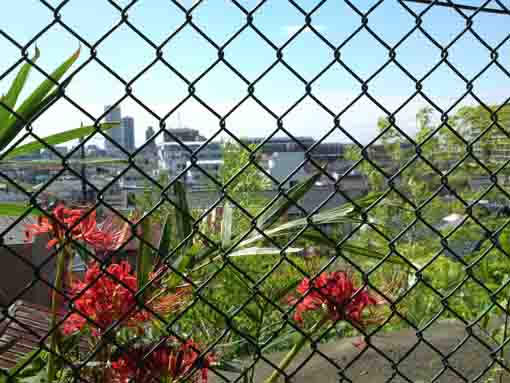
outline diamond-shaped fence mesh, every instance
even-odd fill
[[[508,81],[509,5],[502,0],[473,1],[397,0],[361,1],[337,0],[246,0],[202,1],[97,0],[92,2],[35,0],[0,4],[0,173],[1,253],[0,382],[332,382],[510,382],[507,347],[510,334],[510,231]]]

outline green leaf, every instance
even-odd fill
[[[58,348],[59,352],[63,355],[77,349],[79,346],[80,339],[82,339],[85,331],[83,329],[81,330],[76,332],[70,335],[64,336],[66,337],[61,337],[58,342]]]
[[[5,216],[18,217],[24,214],[35,215],[43,215],[43,212],[37,208],[28,204],[12,202],[8,202],[4,203],[0,203],[0,216]]]
[[[17,383],[18,381],[19,380],[15,377],[10,377],[8,373],[8,370],[1,368],[0,369],[0,383]]]
[[[500,236],[500,241],[499,241],[502,248],[506,254],[510,255],[510,229],[506,228],[502,231],[502,232]]]
[[[280,225],[272,229],[264,231],[264,235],[257,233],[240,243],[237,247],[245,247],[259,241],[264,241],[267,237],[274,238],[289,235],[307,226],[308,222],[305,218],[291,221]],[[356,219],[351,217],[333,217],[327,216],[325,220],[320,214],[318,214],[312,218],[312,222],[319,224],[347,224],[355,222],[360,223],[364,222],[360,219]]]
[[[363,208],[371,205],[381,194],[375,193],[354,201],[355,205],[350,203],[346,203],[334,208],[323,211],[314,215],[309,219],[305,218],[301,218],[284,223],[264,232],[265,236],[259,233],[256,233],[240,243],[237,247],[243,247],[265,239],[265,237],[277,237],[291,234],[308,226],[309,226],[309,221],[317,225],[330,225],[356,223],[364,223],[362,219],[357,217],[358,213],[356,207]]]
[[[177,180],[174,185],[174,192],[177,200],[175,202],[176,206],[174,210],[176,246],[180,247],[177,253],[178,257],[173,264],[174,268],[183,273],[193,262],[192,261],[193,256],[192,252],[188,251],[192,242],[188,237],[192,234],[192,217],[188,206],[185,189],[183,183]],[[180,280],[177,276],[172,275],[170,285],[175,286]]]
[[[15,112],[22,118],[18,119],[15,115],[10,117],[5,127],[0,133],[0,150],[5,148],[17,135],[26,124],[27,121],[31,120],[33,116],[42,111],[48,105],[48,101],[51,101],[57,98],[59,94],[58,89],[51,94],[50,93],[55,86],[56,82],[60,80],[78,58],[80,53],[80,48],[75,53],[56,69],[50,76],[51,79],[45,79],[21,105]]]
[[[262,230],[264,230],[270,226],[280,218],[286,211],[297,203],[314,185],[318,181],[322,175],[321,171],[316,173],[304,181],[290,188],[286,194],[288,196],[279,196],[275,203],[258,218],[257,223],[257,227]]]
[[[231,241],[232,237],[233,211],[232,207],[230,203],[226,202],[224,206],[224,210],[222,222],[221,233],[222,243],[222,247],[226,249],[229,245]]]
[[[170,248],[172,241],[172,214],[168,213],[166,217],[165,221],[161,235],[159,244],[158,251],[160,258],[165,258],[169,254]]]
[[[184,184],[180,181],[176,181],[174,184],[174,192],[177,199],[175,203],[176,203],[175,213],[176,219],[178,239],[180,243],[192,233],[192,219],[187,200],[186,195]]]
[[[137,259],[137,273],[138,289],[143,288],[149,279],[149,274],[152,270],[152,250],[149,244],[151,241],[151,221],[150,216],[145,216],[141,222],[142,233],[142,237],[139,241],[139,247]]]
[[[13,376],[14,374],[19,379],[21,379],[35,376],[44,369],[46,365],[46,361],[44,357],[46,352],[39,349],[31,352],[22,357],[15,366],[9,369],[9,375]]]
[[[105,123],[101,124],[97,127],[93,125],[78,128],[55,134],[40,139],[46,143],[45,144],[54,146],[77,139],[88,136],[99,130],[105,131],[119,126],[119,123]],[[24,155],[46,148],[47,147],[38,141],[34,141],[27,144],[17,146],[8,152],[2,159],[5,160],[18,157]]]
[[[32,67],[32,64],[27,62],[23,65],[18,73],[6,95],[2,97],[2,101],[10,110],[14,109],[19,96],[23,89],[25,85],[28,78],[29,73]],[[8,109],[3,106],[0,106],[0,133],[6,128],[6,125],[11,115],[11,113]],[[33,62],[37,61],[40,55],[39,49],[36,46],[34,55],[31,60]]]
[[[344,243],[340,248],[341,251],[355,255],[379,260],[385,258],[385,262],[407,266],[411,263],[417,266],[418,264],[410,261],[406,262],[398,256],[391,256],[384,258],[387,256],[383,251],[347,243]],[[331,234],[327,237],[316,231],[306,231],[300,236],[304,239],[308,239],[318,244],[322,244],[331,248],[336,248],[336,244],[340,241],[336,240]]]
[[[56,90],[43,100],[38,107],[33,110],[31,114],[30,114],[24,119],[11,118],[8,123],[8,129],[5,130],[5,134],[8,134],[7,138],[1,131],[0,133],[0,150],[4,149],[14,140],[17,135],[26,125],[26,121],[30,120],[43,110],[49,105],[56,100],[59,96],[58,90]]]
[[[178,257],[176,259],[172,264],[173,268],[183,273],[194,265],[194,254],[190,249],[192,242],[190,238],[189,238],[193,231],[193,220],[189,209],[184,186],[182,182],[178,181],[174,183],[174,191],[176,199],[174,211],[175,235],[176,239],[175,244],[179,249],[176,253]],[[179,284],[181,279],[177,274],[172,274],[167,281],[167,288],[173,288]]]
[[[211,259],[215,257],[216,253],[219,253],[221,249],[215,247],[209,246],[207,246],[194,255],[192,264],[188,265],[191,267],[201,263],[198,267],[203,267],[209,264],[213,261]]]
[[[226,255],[229,257],[252,256],[255,255],[280,255],[283,251],[277,248],[252,247],[247,248],[229,253]],[[303,248],[287,248],[283,253],[288,254],[303,252]]]

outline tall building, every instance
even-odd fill
[[[122,139],[123,147],[126,151],[132,153],[135,149],[134,125],[134,118],[130,117],[124,117],[121,121],[121,125],[123,136],[123,141]]]
[[[121,111],[120,106],[116,106],[112,108],[113,107],[109,105],[105,107],[105,112],[108,112],[105,117],[105,122],[116,122],[121,123],[122,118],[121,117]],[[123,145],[123,130],[121,126],[115,128],[109,129],[106,133],[110,138],[120,145]],[[110,152],[114,151],[118,151],[118,148],[109,140],[105,139],[105,146],[106,150]]]

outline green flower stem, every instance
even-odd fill
[[[286,356],[282,359],[278,367],[264,383],[275,383],[281,374],[281,371],[284,371],[298,354],[307,342],[309,338],[308,336],[302,336],[300,340],[296,343]],[[316,331],[320,329],[328,320],[327,316],[325,316],[310,329],[309,336],[313,335]]]
[[[50,352],[48,362],[48,382],[52,383],[55,377],[55,355],[57,351],[58,331],[56,328],[58,319],[59,299],[58,293],[62,288],[67,256],[67,252],[65,248],[57,254],[57,267],[51,301],[51,323],[50,328],[52,332],[50,342]]]

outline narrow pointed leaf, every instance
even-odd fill
[[[149,244],[151,241],[151,220],[149,216],[143,218],[141,223],[142,233],[141,237],[143,238],[139,240],[139,248],[137,258],[137,279],[139,288],[143,288],[147,282],[149,278],[149,274],[152,270],[151,271],[152,259],[152,250]]]
[[[231,242],[232,236],[233,213],[233,210],[231,204],[226,202],[224,208],[221,231],[222,244],[223,248],[227,248]]]
[[[316,225],[328,225],[356,223],[361,223],[365,222],[361,218],[357,217],[358,214],[355,206],[350,203],[346,203],[337,207],[323,211],[312,216],[311,219],[312,223]],[[268,230],[264,231],[265,236],[257,232],[257,233],[242,241],[237,247],[244,247],[252,244],[258,241],[264,240],[266,236],[269,237],[281,236],[290,234],[302,229],[310,224],[308,218],[299,218],[276,226]],[[371,205],[380,195],[379,193],[375,193],[354,201],[354,202],[358,207],[363,208]]]
[[[178,249],[176,253],[177,257],[172,264],[173,268],[182,273],[186,273],[186,271],[192,267],[195,262],[194,259],[194,254],[191,250],[191,245],[192,241],[190,237],[193,230],[193,222],[190,210],[189,209],[184,186],[182,182],[178,181],[174,185],[174,191],[176,199],[174,212],[175,238],[176,236],[175,244]],[[172,274],[168,280],[167,285],[168,288],[173,288],[181,282],[181,277],[176,274]]]
[[[105,123],[101,124],[97,127],[93,125],[78,128],[55,134],[41,138],[47,145],[55,146],[64,143],[77,139],[89,136],[99,130],[105,131],[119,126],[119,123]],[[8,152],[3,158],[5,160],[14,158],[31,153],[45,148],[47,147],[38,141],[34,141],[20,146],[17,146]]]
[[[158,250],[160,258],[165,258],[169,253],[172,241],[172,216],[170,212],[166,217],[160,239]]]
[[[181,243],[186,238],[192,233],[192,221],[191,214],[189,209],[184,186],[182,182],[178,181],[174,185],[174,190],[176,198],[176,205],[175,212],[177,229],[177,238]]]
[[[240,250],[227,254],[228,257],[232,257],[264,255],[280,255],[282,252],[280,249],[276,248],[252,247]],[[288,254],[303,252],[303,248],[287,248],[283,253]]]
[[[193,257],[193,261],[191,266],[195,266],[199,264],[201,264],[196,268],[201,268],[205,266],[206,265],[210,264],[216,255],[216,253],[219,253],[221,249],[213,247],[206,247],[206,248],[200,251]]]
[[[264,241],[266,237],[273,238],[288,235],[300,230],[308,225],[308,221],[305,219],[298,219],[279,225],[272,229],[264,231],[264,235],[258,233],[241,242],[237,247],[245,247],[259,241]],[[363,220],[350,217],[327,217],[324,219],[318,215],[312,219],[315,224],[347,224],[356,222],[357,223],[363,223]]]
[[[75,53],[57,68],[50,76],[51,79],[45,79],[21,105],[15,112],[24,120],[20,126],[18,117],[12,116],[10,117],[5,128],[0,133],[0,149],[4,149],[16,136],[24,125],[35,115],[46,107],[47,103],[45,100],[55,86],[55,83],[59,81],[79,57],[80,49],[78,49]],[[58,92],[54,92],[53,97],[58,94]]]
[[[348,243],[344,243],[340,248],[341,251],[354,255],[359,256],[376,259],[379,260],[385,258],[385,262],[407,266],[412,262],[407,263],[401,258],[397,256],[391,256],[387,258],[386,253],[382,249],[370,248],[365,247]],[[327,247],[336,248],[338,241],[334,238],[328,238],[316,231],[306,231],[301,236],[301,238],[310,240],[317,244],[321,244]]]
[[[297,203],[314,185],[321,177],[322,173],[318,172],[301,183],[299,183],[288,190],[287,196],[280,196],[265,213],[261,215],[257,221],[257,226],[262,230],[266,229],[278,220],[286,211]]]
[[[49,95],[39,104],[37,108],[33,108],[31,112],[26,115],[24,119],[20,119],[12,115],[7,124],[7,128],[0,133],[0,151],[5,149],[15,139],[18,134],[26,125],[26,121],[30,121],[36,116],[40,113],[45,110],[46,107],[50,105],[57,100],[60,96],[58,90],[56,90]]]
[[[26,62],[28,63],[23,64],[6,95],[2,97],[2,101],[9,109],[14,109],[19,96],[23,89],[26,83],[29,74],[33,64]],[[11,114],[11,112],[2,105],[0,108],[0,132],[7,127],[6,125]],[[37,61],[40,55],[39,49],[36,46],[34,55],[31,60],[33,62]]]

